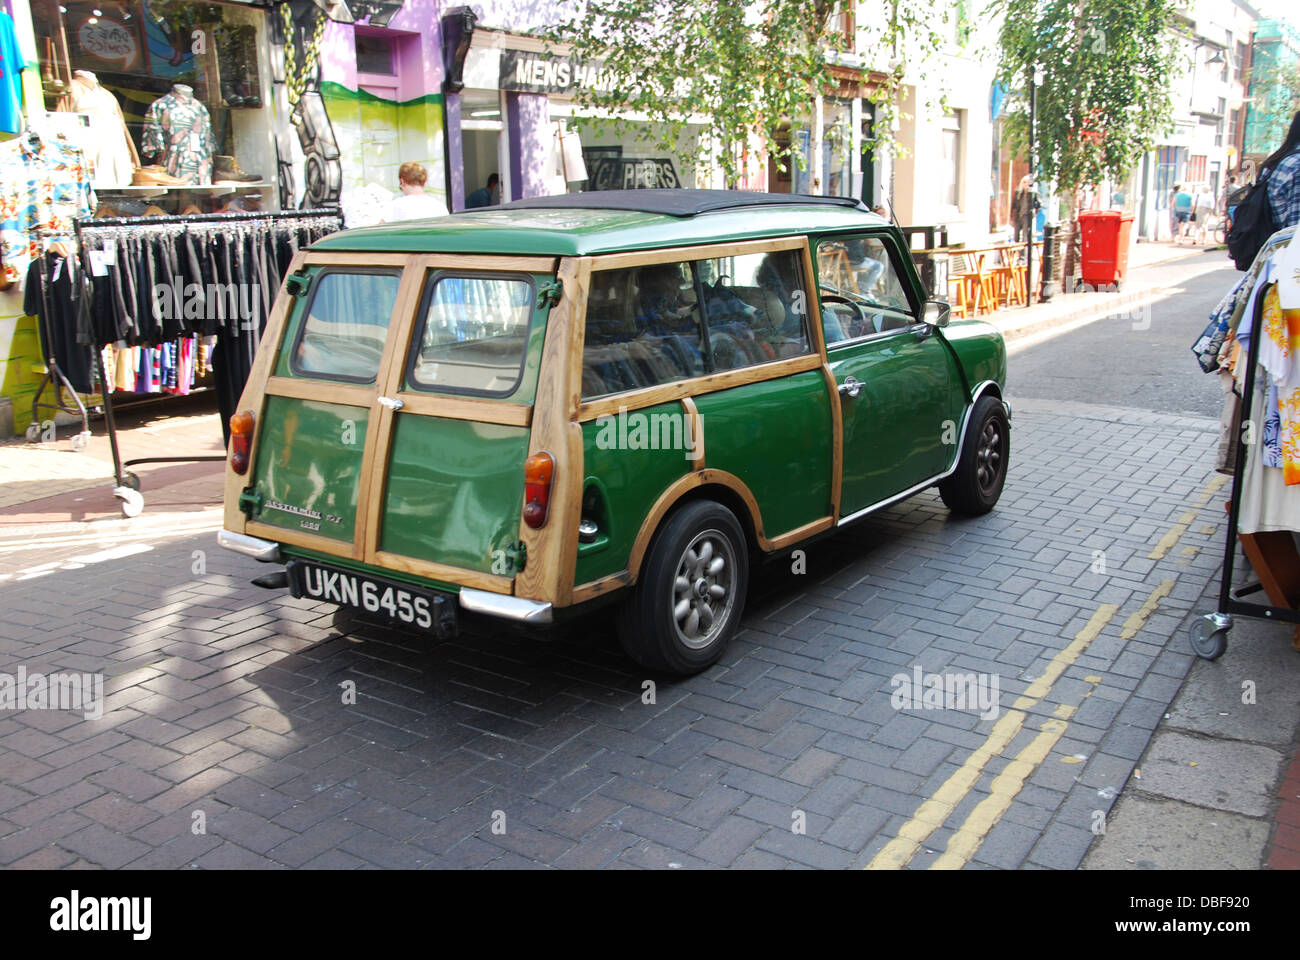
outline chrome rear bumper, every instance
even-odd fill
[[[258,538],[225,530],[220,530],[217,535],[218,543],[221,547],[252,557],[262,562],[280,562],[280,548],[278,544]]]

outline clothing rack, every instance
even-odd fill
[[[114,467],[114,495],[121,503],[121,512],[128,518],[137,516],[143,510],[144,502],[138,476],[126,468],[142,464],[225,461],[226,454],[135,458],[124,462],[121,457],[114,414],[114,405],[109,387],[110,380],[101,349],[96,349],[97,362],[100,373],[101,393],[105,421]],[[137,217],[78,218],[73,222],[78,252],[84,254],[83,231],[100,228],[205,223],[260,222],[332,218],[337,220],[341,230],[343,221],[340,208],[315,208],[303,210],[278,212],[243,211],[230,213],[192,214],[164,218],[143,216]]]
[[[163,217],[153,216],[109,217],[105,218],[78,218],[75,224],[76,234],[79,241],[82,227],[91,228],[141,225],[164,225],[209,222],[227,223],[232,222],[276,220],[303,220],[315,218],[341,218],[341,211],[336,206],[293,211],[273,212],[243,211],[224,213],[192,214]]]
[[[1248,444],[1239,441],[1235,453],[1233,480],[1217,610],[1193,621],[1189,631],[1192,648],[1203,659],[1215,660],[1227,649],[1227,636],[1233,625],[1233,615],[1256,617],[1300,625],[1300,578],[1287,575],[1276,576],[1258,550],[1249,550],[1261,580],[1233,589],[1233,582],[1244,476]],[[1241,403],[1240,423],[1250,422],[1255,386],[1265,295],[1276,282],[1270,282],[1258,291],[1253,306],[1251,327],[1244,346],[1244,358],[1247,365]],[[1266,590],[1273,603],[1247,602],[1240,598]]]

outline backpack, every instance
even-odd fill
[[[1249,192],[1236,206],[1232,219],[1232,224],[1226,238],[1229,255],[1238,270],[1245,271],[1249,269],[1259,251],[1277,228],[1271,205],[1268,198],[1266,184],[1272,170],[1266,170]]]

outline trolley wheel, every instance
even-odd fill
[[[36,423],[32,423],[28,427],[25,434],[27,442],[32,443],[39,442],[41,435],[41,430],[40,425]]]
[[[87,430],[74,435],[71,439],[71,446],[74,451],[83,451],[88,445],[91,434]]]
[[[113,489],[113,495],[122,502],[120,508],[124,517],[131,518],[138,516],[142,512],[144,505],[144,498],[138,491],[125,487],[120,486]]]
[[[1212,661],[1218,659],[1227,649],[1228,628],[1216,626],[1211,617],[1203,617],[1194,621],[1189,628],[1189,639],[1194,652],[1203,659]]]
[[[122,475],[123,485],[135,491],[139,491],[141,487],[140,481],[138,476],[132,472],[128,471]]]

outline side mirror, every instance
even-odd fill
[[[943,328],[949,326],[950,316],[950,306],[947,302],[939,300],[927,300],[924,305],[922,319],[924,323],[937,328]]]

